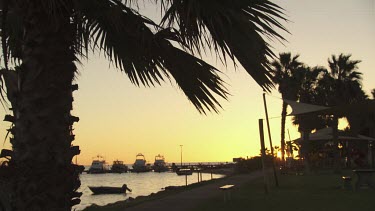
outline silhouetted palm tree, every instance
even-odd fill
[[[1,32],[5,69],[1,72],[7,87],[7,94],[14,116],[6,118],[14,124],[11,130],[13,151],[10,167],[14,173],[14,177],[10,178],[12,183],[12,205],[15,210],[52,210],[57,211],[70,210],[72,205],[78,204],[80,195],[77,191],[80,185],[78,176],[83,168],[72,164],[72,157],[79,154],[79,148],[71,145],[74,138],[72,125],[79,119],[71,115],[73,97],[71,92],[78,88],[73,83],[77,69],[75,63],[79,62],[79,58],[88,56],[88,51],[93,50],[101,52],[130,78],[131,82],[137,85],[152,86],[172,77],[187,97],[201,113],[209,110],[217,112],[219,104],[217,97],[227,98],[227,92],[216,68],[193,56],[193,52],[200,53],[204,46],[217,52],[225,63],[228,57],[239,62],[261,87],[268,90],[272,87],[269,59],[273,54],[264,38],[284,40],[275,30],[285,30],[278,20],[284,20],[281,8],[271,2],[263,0],[247,1],[230,1],[222,0],[212,1],[178,0],[158,1],[165,12],[161,24],[156,24],[130,7],[133,1],[109,0],[35,0],[13,1],[1,0]],[[8,66],[8,58],[18,67],[13,71]]]
[[[278,90],[281,94],[283,99],[293,100],[297,101],[298,91],[301,85],[300,81],[298,72],[298,68],[302,66],[302,63],[298,61],[299,55],[291,56],[291,53],[280,53],[279,58],[274,60],[272,63],[273,68],[271,72],[273,76],[273,80],[278,86]],[[287,105],[284,101],[282,105],[281,122],[281,151],[282,159],[284,162],[285,156],[285,126],[287,107]]]
[[[351,60],[351,55],[349,54],[347,55],[341,54],[337,57],[333,54],[330,59],[328,59],[330,70],[330,74],[334,80],[332,85],[333,87],[334,93],[332,93],[331,98],[334,102],[331,102],[331,106],[337,106],[339,105],[357,103],[366,100],[367,96],[362,88],[362,73],[357,71],[360,60]],[[347,118],[352,131],[352,132],[357,133],[359,130],[359,121],[356,115],[351,114],[347,114],[346,117]]]
[[[298,68],[298,77],[300,85],[298,92],[298,101],[302,103],[313,104],[317,105],[319,100],[317,92],[317,84],[319,80],[327,71],[324,67],[317,67],[311,68],[307,66],[303,66]],[[313,129],[319,129],[324,127],[325,123],[324,119],[314,114],[300,114],[293,117],[293,124],[298,125],[298,129],[302,136],[302,142],[299,143],[301,156],[304,158],[304,161],[306,173],[310,173],[310,160],[308,154],[311,150],[309,139],[309,135]]]
[[[320,95],[318,83],[321,78],[327,71],[324,67],[317,66],[312,68],[304,66],[300,68],[298,72],[300,75],[299,77],[301,85],[298,91],[298,102],[316,105],[320,105],[324,104]],[[324,122],[321,117],[314,114],[315,115],[298,115],[293,118],[293,124],[299,125],[299,131],[305,133],[309,134],[312,130],[316,129],[320,129],[324,127]]]
[[[347,55],[341,54],[337,57],[332,55],[328,62],[330,69],[330,73],[333,79],[333,90],[335,91],[331,97],[333,101],[333,106],[337,106],[357,102],[364,100],[365,95],[361,87],[362,73],[356,71],[358,68],[358,64],[362,61],[358,60],[350,60],[351,55],[349,54]],[[333,115],[332,121],[333,137],[334,146],[338,146],[338,119],[343,116]],[[346,114],[348,121],[354,131],[358,131],[358,118],[350,114]],[[335,160],[334,165],[335,170],[339,170],[340,167],[339,162],[339,151],[337,147],[334,148]]]
[[[359,60],[350,60],[351,55],[349,54],[347,55],[341,54],[337,57],[334,55],[331,56],[331,59],[328,59],[329,66],[330,68],[330,72],[331,76],[336,80],[334,85],[336,90],[335,97],[335,101],[336,99],[335,106],[343,103],[350,103],[357,98],[360,94],[361,87],[362,73],[357,71],[358,65],[361,61]]]

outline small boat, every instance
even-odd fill
[[[164,157],[165,156],[163,156],[159,154],[160,155],[155,156],[155,160],[154,164],[152,168],[153,168],[154,172],[164,172],[169,170],[167,166],[166,167],[166,163]]]
[[[193,171],[192,169],[178,169],[176,172],[177,175],[192,175]]]
[[[150,164],[146,164],[145,156],[143,154],[139,153],[136,155],[136,159],[135,162],[132,167],[134,168],[130,171],[138,173],[141,172],[148,172],[152,170]]]
[[[112,174],[113,173],[126,173],[128,171],[128,167],[122,162],[124,161],[114,160],[111,169]]]
[[[132,190],[128,188],[126,184],[125,183],[122,187],[118,187],[102,186],[95,187],[91,186],[89,186],[89,188],[93,193],[94,194],[126,194],[126,191],[132,192]]]
[[[91,165],[87,173],[92,174],[105,173],[109,172],[109,167],[106,162],[103,158],[103,157],[99,155],[98,154],[97,159],[93,160]]]

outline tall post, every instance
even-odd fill
[[[263,126],[263,119],[259,119],[259,131],[261,147],[262,168],[263,172],[264,183],[265,193],[268,194],[268,182],[266,174],[265,157],[266,156],[265,151],[264,137]]]
[[[292,147],[288,150],[290,150],[290,156],[294,159],[293,147],[292,149]],[[292,143],[291,140],[289,130],[288,128],[287,133],[288,131],[289,142]]]
[[[267,106],[266,102],[265,93],[263,93],[264,108],[265,110],[266,120],[268,132],[269,139],[271,151],[272,159],[272,165],[273,171],[275,182],[276,187],[278,187],[279,186],[278,179],[276,172],[275,163],[275,159],[274,152],[273,148],[271,135],[269,121]]]
[[[373,148],[372,150],[373,143],[372,141],[368,141],[368,161],[370,168],[371,168],[375,167],[373,165],[373,152],[372,154]]]
[[[334,173],[340,173],[341,171],[340,155],[338,147],[338,117],[337,115],[333,115],[332,131],[333,139],[334,147],[333,145],[334,161]]]
[[[180,150],[181,164],[181,169],[182,167],[182,149],[183,145],[180,145]]]

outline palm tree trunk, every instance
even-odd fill
[[[286,119],[287,107],[287,103],[283,102],[282,107],[281,124],[281,158],[283,164],[285,160],[285,129]]]
[[[18,93],[16,101],[16,108],[13,108],[16,119],[12,142],[14,154],[12,158],[12,164],[17,170],[14,180],[15,193],[13,205],[15,210],[19,211],[30,210],[47,210],[62,211],[71,210],[72,205],[79,203],[80,193],[75,192],[80,187],[79,175],[83,168],[72,164],[72,157],[80,153],[78,147],[74,147],[70,144],[74,139],[72,132],[72,123],[78,119],[71,116],[70,111],[72,107],[72,83],[76,69],[74,62],[75,58],[74,51],[71,46],[73,41],[73,32],[69,17],[62,12],[55,14],[52,25],[51,19],[36,1],[28,1],[27,8],[23,9],[25,28],[23,52],[23,62],[19,70]]]

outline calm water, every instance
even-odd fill
[[[145,173],[134,173],[112,174],[91,174],[83,173],[81,176],[81,186],[80,191],[84,193],[81,197],[81,203],[72,209],[80,210],[92,204],[104,205],[129,198],[129,197],[146,196],[160,191],[167,186],[181,186],[185,185],[185,176],[179,176],[175,173],[169,172],[160,173],[150,172]],[[132,191],[131,193],[123,194],[95,195],[93,195],[88,186],[121,186],[126,183]],[[188,184],[195,183],[199,180],[196,172],[192,175],[188,176]],[[208,173],[202,173],[202,180],[210,180],[212,175]],[[213,174],[213,178],[220,178],[224,176],[222,175]]]

